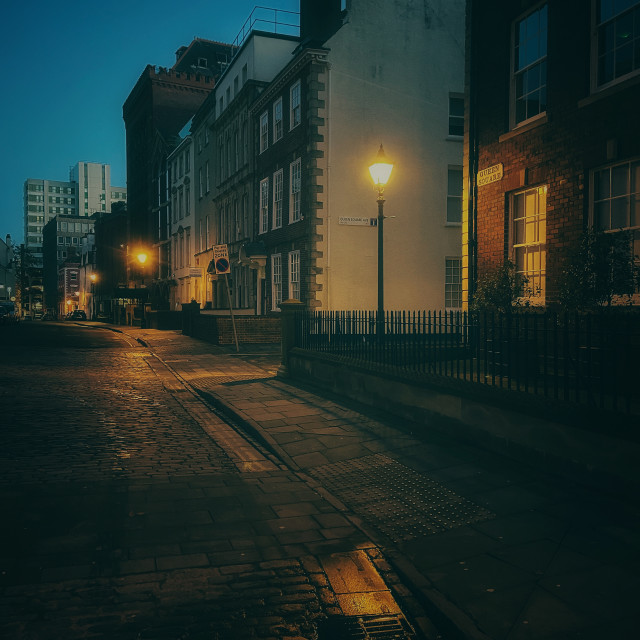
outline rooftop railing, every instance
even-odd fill
[[[255,6],[232,43],[233,51],[233,56],[240,49],[245,41],[253,31],[261,31],[280,35],[299,36],[300,30],[300,14],[296,12],[259,6]]]

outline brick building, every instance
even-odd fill
[[[557,300],[559,281],[569,251],[587,228],[608,232],[627,228],[635,233],[636,255],[640,236],[640,34],[640,0],[550,0],[546,1],[470,0],[467,5],[466,54],[465,180],[468,190],[463,212],[463,301],[468,303],[478,276],[508,259],[527,277],[537,303],[548,306]]]
[[[167,157],[179,140],[178,134],[203,103],[231,58],[231,45],[195,38],[189,46],[177,49],[175,64],[170,69],[150,65],[146,67],[123,105],[123,118],[125,123],[129,225],[129,239],[131,244],[155,247],[155,268],[169,264],[169,247],[167,207],[159,206],[157,194],[159,177],[166,168]],[[168,273],[160,273],[155,288],[155,303],[160,306],[169,304]]]

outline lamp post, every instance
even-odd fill
[[[96,273],[91,273],[89,277],[91,282],[91,320],[94,320],[96,315],[95,310],[95,284],[97,280],[97,277]]]
[[[369,171],[378,193],[377,197],[378,211],[377,223],[378,235],[378,259],[377,272],[378,290],[377,313],[377,332],[379,337],[382,337],[384,330],[384,253],[383,244],[384,204],[384,189],[389,179],[394,165],[386,157],[384,151],[382,144],[381,144],[377,154],[375,162],[369,167]]]
[[[141,268],[141,276],[142,274],[141,283],[142,287],[144,287],[144,266],[147,261],[148,257],[147,253],[143,251],[138,251],[136,254],[136,258]],[[142,297],[142,291],[140,295],[141,313],[141,328],[146,328],[145,324],[145,301]]]

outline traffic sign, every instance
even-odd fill
[[[229,274],[231,270],[230,267],[230,263],[228,253],[228,246],[225,244],[221,245],[214,245],[213,250],[213,256],[216,275],[220,275]]]

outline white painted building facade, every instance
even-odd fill
[[[368,172],[381,143],[394,167],[385,195],[384,255],[385,309],[438,309],[459,308],[462,192],[462,97],[464,77],[464,0],[426,0],[420,3],[409,0],[347,0],[342,25],[322,46],[327,50],[324,71],[319,77],[317,98],[321,140],[316,146],[324,155],[317,163],[322,172],[316,198],[322,206],[313,214],[319,217],[316,266],[318,309],[331,310],[377,308],[377,232],[375,226],[353,225],[353,219],[377,217],[377,195]]]

